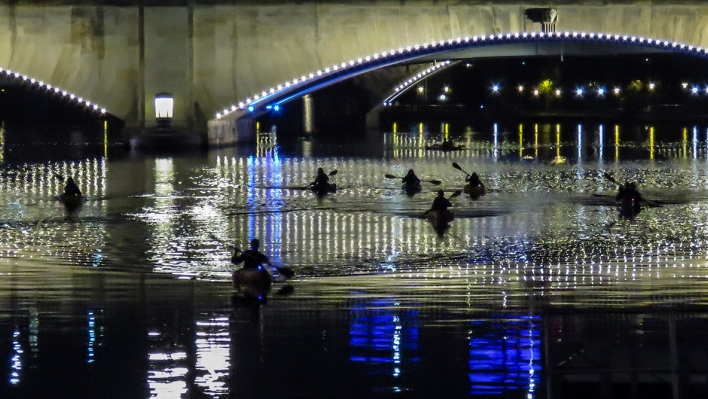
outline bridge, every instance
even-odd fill
[[[654,51],[675,51],[705,58],[708,45],[708,6],[699,0],[667,1],[617,1],[563,0],[553,2],[552,9],[510,1],[427,1],[423,0],[350,2],[302,0],[294,3],[286,0],[254,1],[191,0],[178,3],[165,0],[96,0],[92,6],[76,0],[23,0],[0,5],[0,19],[7,22],[0,27],[0,83],[21,85],[63,98],[88,112],[107,113],[122,119],[129,130],[140,131],[155,125],[153,95],[164,91],[174,94],[174,126],[206,134],[212,144],[229,144],[250,139],[252,129],[246,121],[333,83],[365,74],[381,74],[384,88],[378,94],[382,101],[423,70],[449,60],[487,56],[620,53]],[[405,68],[391,68],[410,64],[420,65],[411,76],[405,75]]]

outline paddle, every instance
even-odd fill
[[[421,179],[421,182],[426,182],[430,183],[434,185],[440,185],[442,181],[438,180],[427,180]],[[385,177],[391,179],[402,179],[402,177],[397,176],[390,174],[385,174]]]
[[[287,267],[269,264],[267,265],[279,271],[279,273],[288,278],[294,277],[295,272],[291,269]],[[218,242],[227,249],[232,248],[235,253],[243,252],[239,248],[225,243],[210,232],[209,237]]]
[[[470,174],[462,169],[456,162],[453,162],[452,165],[455,169],[459,170],[464,173],[468,176],[470,176]]]
[[[603,176],[607,179],[616,184],[620,186],[624,186],[620,183],[609,174],[610,173],[604,172]]]

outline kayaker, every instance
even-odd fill
[[[232,263],[237,264],[244,263],[243,269],[260,269],[264,263],[270,265],[269,258],[257,250],[260,244],[259,240],[255,238],[250,241],[250,249],[242,252],[238,250],[235,251],[231,259]]]
[[[72,177],[69,177],[64,188],[64,196],[81,196],[82,194],[79,188]]]
[[[447,140],[444,140],[441,145],[441,148],[445,150],[447,150],[454,149],[454,145],[451,141]]]
[[[421,181],[415,174],[413,169],[409,169],[407,175],[402,178],[402,182],[404,183],[406,187],[415,187],[419,186]]]
[[[482,184],[481,179],[480,181],[479,177],[475,171],[471,175],[467,175],[466,180],[467,184],[472,187],[476,187]]]
[[[452,206],[451,202],[446,198],[443,190],[439,190],[436,198],[435,198],[431,207],[431,211],[438,211],[445,212],[448,208]]]
[[[313,183],[311,183],[312,187],[315,189],[325,189],[329,187],[329,176],[324,172],[323,168],[319,167],[317,171],[317,175]]]

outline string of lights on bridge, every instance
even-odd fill
[[[98,106],[97,104],[92,104],[91,102],[66,91],[50,85],[38,80],[0,67],[0,76],[16,79],[21,81],[28,82],[30,86],[35,85],[42,89],[60,94],[64,97],[69,99],[70,102],[74,102],[78,105],[84,104],[84,106],[93,112],[99,112],[102,114],[106,114],[106,109]]]
[[[529,41],[550,40],[585,40],[637,45],[681,52],[703,57],[707,56],[704,48],[666,40],[616,34],[587,32],[566,32],[523,32],[474,36],[427,43],[404,47],[355,59],[328,67],[323,70],[318,70],[278,85],[244,100],[216,114],[216,119],[224,118],[234,112],[246,109],[251,112],[255,111],[258,104],[263,103],[279,94],[297,87],[304,87],[306,83],[311,83],[322,77],[331,77],[348,73],[361,69],[390,64],[410,58],[418,57],[431,54],[443,50],[454,50],[469,47]],[[279,110],[279,104],[264,106],[268,110]]]

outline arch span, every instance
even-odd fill
[[[261,114],[265,112],[277,111],[280,105],[309,93],[358,75],[382,68],[409,63],[419,63],[456,60],[469,58],[511,56],[542,56],[558,54],[577,54],[588,55],[662,52],[676,52],[703,58],[708,58],[706,49],[689,44],[657,39],[618,34],[586,32],[517,32],[513,33],[485,35],[452,39],[412,45],[374,54],[333,65],[322,70],[318,70],[270,88],[243,100],[216,114],[214,119],[209,121],[210,134],[222,135],[227,133],[229,129],[237,129],[239,120]],[[394,91],[405,90],[413,80],[395,86]]]
[[[77,107],[98,115],[103,115],[107,114],[107,110],[99,105],[91,102],[87,99],[46,83],[23,74],[0,67],[0,80],[9,80],[13,83],[30,88],[36,88],[39,90],[44,91],[46,95],[51,97],[56,96],[69,102]]]

